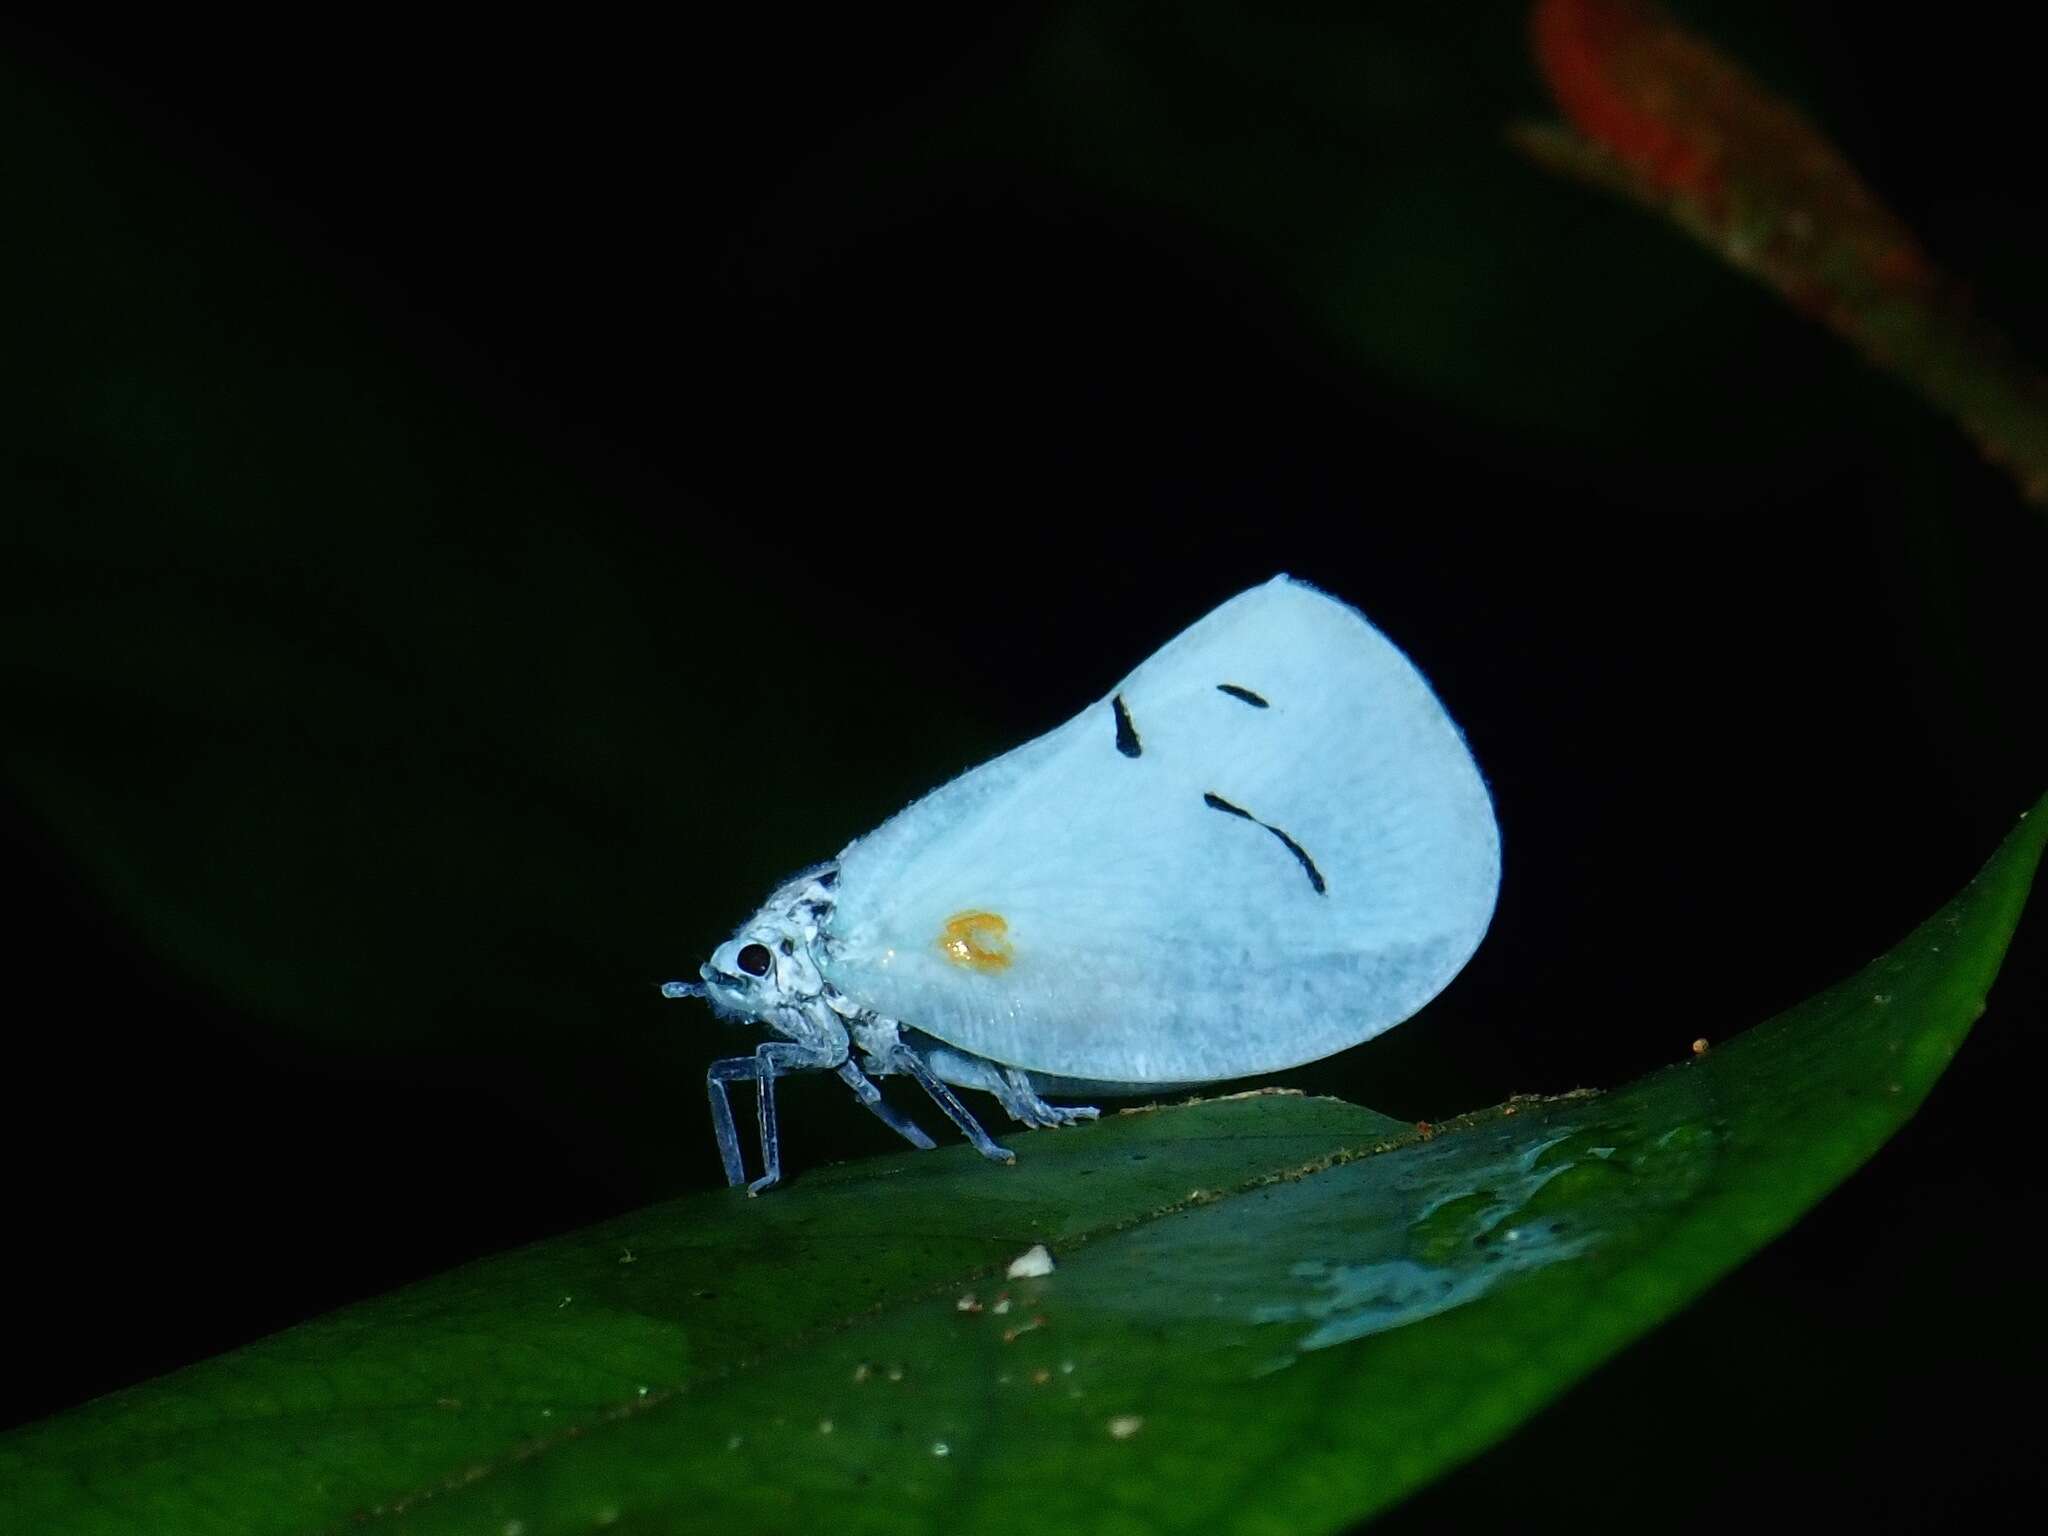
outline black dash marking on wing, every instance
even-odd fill
[[[1204,803],[1214,809],[1254,822],[1276,837],[1301,864],[1316,894],[1327,894],[1326,882],[1308,852],[1283,830],[1266,823],[1248,811],[1211,792],[1205,792],[1203,796]]]
[[[1128,711],[1120,695],[1113,696],[1113,708],[1115,719],[1115,744],[1118,751],[1128,758],[1138,758],[1142,752],[1142,747]]]
[[[1326,894],[1326,883],[1308,852],[1283,830],[1265,823],[1260,824],[1279,839],[1301,864],[1313,888],[1319,895]]]
[[[1217,690],[1256,708],[1263,709],[1270,707],[1268,700],[1251,690],[1232,683],[1217,684]]]

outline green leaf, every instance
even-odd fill
[[[1018,1529],[1301,1531],[1332,1528],[1381,1508],[1490,1442],[1793,1222],[1911,1116],[1980,1013],[2030,885],[2048,823],[2038,806],[1957,899],[1860,974],[1748,1033],[1620,1091],[1511,1103],[1426,1132],[1333,1100],[1264,1093],[1115,1116],[1089,1128],[1017,1137],[1018,1166],[991,1169],[963,1146],[814,1171],[759,1202],[729,1193],[693,1197],[462,1269],[0,1440],[0,1529],[38,1531],[293,1531],[403,1519],[404,1529],[541,1533],[694,1528],[903,1532]],[[1036,1242],[1049,1245],[1058,1267],[1041,1278],[1006,1280],[1005,1264]]]

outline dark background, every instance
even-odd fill
[[[4,643],[13,1315],[63,1347],[10,1367],[0,1423],[33,1418],[467,1259],[717,1180],[700,1073],[739,1038],[650,988],[695,964],[771,885],[960,769],[1061,720],[1216,601],[1283,568],[1355,601],[1421,664],[1468,733],[1498,797],[1508,874],[1492,935],[1466,974],[1415,1025],[1288,1080],[1428,1119],[1528,1092],[1617,1084],[1765,1017],[1863,963],[1954,893],[2043,786],[2041,513],[1900,387],[1642,214],[1540,174],[1503,147],[1504,123],[1547,113],[1510,4],[1435,18],[1377,7],[1194,5],[666,18],[589,7],[525,23],[350,12],[332,23],[183,11],[111,29],[16,17],[0,33],[27,130],[11,134],[9,449],[15,480]],[[2026,1403],[2044,1367],[2029,1246],[2046,933],[2035,911],[1980,1028],[1915,1123],[1799,1228],[1493,1453],[1391,1516],[1392,1528],[1492,1518],[1708,1530],[1756,1510],[1908,1531],[1998,1515],[2043,1491]],[[1715,6],[1709,33],[1814,114],[2023,349],[2048,357],[2034,51],[1988,6],[1893,22],[1852,6]],[[888,1133],[825,1080],[786,1091],[787,1167],[886,1149]]]

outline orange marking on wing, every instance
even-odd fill
[[[998,914],[979,910],[957,912],[944,923],[937,941],[940,951],[951,962],[964,968],[985,973],[999,972],[1011,966],[1013,955],[1006,920]]]

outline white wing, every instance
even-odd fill
[[[843,851],[826,973],[848,997],[970,1052],[1044,1074],[1129,1083],[1211,1081],[1278,1070],[1343,1050],[1406,1019],[1448,984],[1477,946],[1491,917],[1499,881],[1499,839],[1488,793],[1461,735],[1413,664],[1353,608],[1285,575],[1226,602],[1148,659],[1109,697],[1064,726],[941,787]]]

